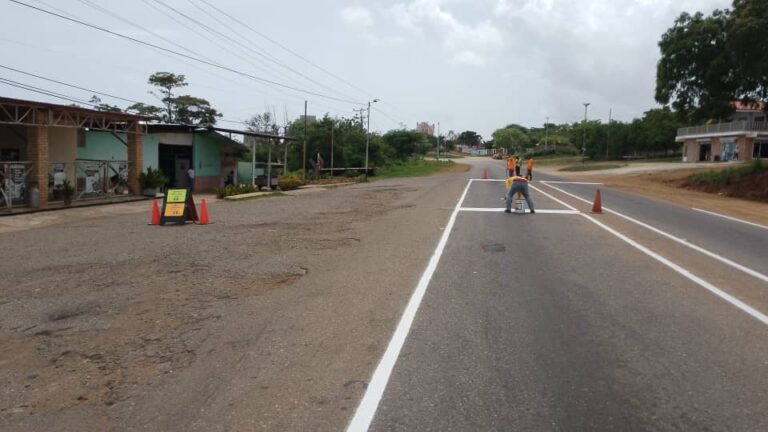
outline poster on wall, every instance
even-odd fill
[[[101,188],[99,186],[100,177],[99,170],[91,168],[85,170],[86,175],[85,184],[85,193],[96,193],[101,192]]]
[[[63,185],[66,179],[65,164],[61,163],[53,164],[53,184],[55,188],[61,188]]]
[[[6,179],[6,188],[12,200],[17,201],[25,199],[26,189],[26,184],[25,180],[26,174],[26,166],[22,164],[11,164],[9,167],[9,178]]]

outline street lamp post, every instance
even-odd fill
[[[587,110],[590,103],[584,103],[585,112],[584,117],[584,122],[583,129],[584,127],[583,136],[582,157],[582,162],[583,164],[585,160],[586,144],[586,137],[587,129],[586,131],[587,123]]]
[[[545,150],[545,155],[548,149],[548,129],[549,117],[547,117],[545,121]]]
[[[364,177],[366,182],[368,179],[369,155],[370,126],[370,116],[371,104],[374,103],[379,102],[379,99],[374,99],[368,102],[367,107],[367,125],[366,138],[365,161],[365,168],[364,166],[365,172]]]

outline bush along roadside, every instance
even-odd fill
[[[723,195],[761,201],[768,201],[768,163],[756,160],[749,164],[720,170],[714,170],[692,174],[684,179],[683,186],[690,189]]]
[[[304,185],[304,182],[299,175],[288,173],[290,174],[280,175],[278,178],[278,188],[282,191],[287,191],[296,189]]]
[[[260,192],[259,191],[258,187],[250,184],[241,184],[236,186],[234,185],[230,185],[223,187],[216,188],[215,192],[217,197],[217,198],[221,199],[230,196],[256,192]]]

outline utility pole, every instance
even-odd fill
[[[306,157],[307,135],[307,121],[308,123],[307,114],[307,102],[305,99],[304,122],[304,129],[303,152],[303,161],[302,180],[306,180]]]
[[[441,160],[440,159],[440,122],[438,122],[437,125],[437,161]]]
[[[369,151],[370,129],[370,114],[371,104],[379,101],[377,98],[372,101],[368,101],[367,112],[367,127],[366,138],[365,161],[365,181],[367,182],[368,178],[369,158]]]
[[[367,111],[366,110],[365,108],[362,108],[358,109],[353,109],[353,110],[356,114],[356,119],[358,115],[359,117],[359,124],[361,128],[362,129],[364,125],[364,119],[363,112]]]
[[[331,171],[331,177],[335,176],[334,175],[334,133],[335,125],[336,124],[332,123],[331,128],[331,144],[330,153],[331,159],[330,163]]]
[[[586,146],[587,122],[587,110],[590,103],[584,103],[585,112],[583,130],[584,128],[583,135],[582,157],[582,162],[583,164],[585,160]]]
[[[546,117],[545,124],[545,153],[547,152],[548,146],[548,129],[549,117]]]
[[[272,189],[271,175],[272,171],[271,169],[272,167],[272,140],[271,137],[267,143],[268,149],[267,173],[267,189],[271,191]]]
[[[605,159],[608,160],[609,156],[609,151],[611,140],[612,117],[612,108],[609,108],[609,117],[608,124],[607,137],[606,152]]]

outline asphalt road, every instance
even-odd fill
[[[594,219],[680,267],[677,271],[579,214],[508,215],[502,212],[460,212],[375,411],[370,430],[423,430],[446,431],[487,430],[768,430],[768,341],[765,324],[683,274],[687,272],[760,311],[767,312],[766,282],[609,213]],[[603,204],[761,272],[766,271],[766,236],[759,229],[611,190],[603,190]],[[474,181],[468,191],[463,207],[501,208],[502,183]],[[532,185],[562,201],[557,202],[535,189],[532,194],[538,210],[589,209],[583,203],[537,182]],[[502,178],[503,169],[496,163],[477,163],[472,174],[478,179],[486,168],[491,178]],[[557,185],[590,200],[595,186]]]

